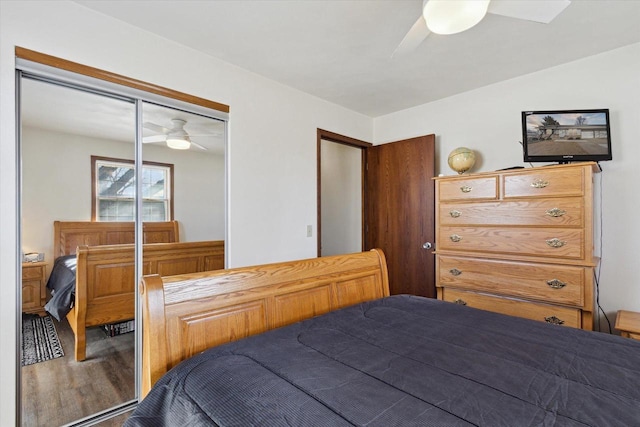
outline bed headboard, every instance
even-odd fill
[[[77,246],[93,246],[119,244],[134,243],[135,237],[134,222],[102,222],[80,221],[54,221],[54,259],[60,256],[75,254]],[[178,221],[169,221],[165,222],[143,222],[143,243],[171,243],[179,241]]]
[[[389,296],[388,274],[384,254],[380,249],[372,251],[257,266],[165,277],[153,275],[143,277],[140,288],[143,304],[143,362],[142,397],[146,396],[152,385],[166,372],[181,361],[210,347],[236,340],[357,303]]]

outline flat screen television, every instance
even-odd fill
[[[609,114],[609,109],[584,109],[576,110],[522,111],[522,118],[524,162],[552,162],[567,163],[575,161],[597,161],[612,160]]]

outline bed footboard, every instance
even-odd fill
[[[73,309],[68,313],[67,318],[74,332],[75,338],[75,359],[80,362],[86,358],[86,327],[118,322],[133,319],[135,315],[135,277],[134,244],[122,245],[80,246],[77,251],[77,262],[75,300]],[[143,274],[174,275],[220,269],[224,267],[224,241],[206,241],[204,242],[164,243],[147,244],[143,246]]]
[[[384,254],[380,249],[367,252],[326,257],[249,267],[168,277],[153,275],[143,277],[140,291],[143,302],[143,364],[142,397],[146,396],[152,385],[166,372],[181,361],[207,348],[239,339],[357,303],[389,296],[388,276]]]

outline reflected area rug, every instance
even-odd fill
[[[53,359],[64,356],[64,352],[51,316],[46,316],[42,317],[36,316],[23,316],[22,321],[22,356],[21,365],[25,366]]]

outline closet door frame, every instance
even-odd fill
[[[20,254],[22,220],[21,219],[21,190],[22,176],[21,163],[22,155],[21,114],[20,110],[21,82],[25,77],[121,99],[135,104],[135,151],[136,193],[141,195],[142,167],[142,139],[143,103],[151,103],[200,115],[225,122],[225,133],[223,137],[225,141],[225,243],[228,239],[228,138],[229,106],[202,98],[152,84],[20,47],[16,47],[16,139],[17,191],[18,197],[17,216],[18,220],[16,253]],[[140,298],[136,292],[136,319],[135,358],[135,399],[78,421],[76,425],[90,425],[128,411],[135,407],[141,394],[141,353],[142,335]],[[16,420],[19,425],[22,421],[22,382],[20,362],[22,290],[18,285],[16,301],[17,330],[16,337]],[[142,276],[142,198],[136,197],[135,231],[135,272],[137,278]],[[21,270],[21,257],[17,255],[16,272]],[[225,252],[225,265],[228,265],[227,254]]]

